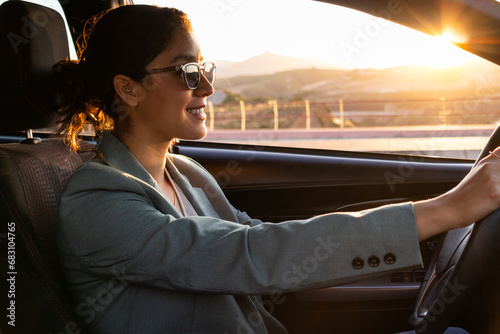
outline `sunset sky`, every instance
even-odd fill
[[[291,56],[325,62],[344,68],[382,68],[408,64],[426,65],[436,67],[447,67],[478,59],[454,46],[450,42],[454,37],[451,33],[441,37],[432,37],[375,17],[349,9],[313,1],[302,0],[134,0],[135,4],[144,3],[175,7],[187,12],[192,21],[196,35],[201,45],[205,59],[241,61],[267,51],[275,54]]]

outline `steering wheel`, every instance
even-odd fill
[[[459,326],[473,333],[500,333],[500,208],[483,219],[468,227],[449,231],[440,236],[439,242],[420,288],[414,310],[409,321],[417,333],[443,333],[449,325]],[[500,125],[495,130],[474,164],[474,168],[479,161],[500,145]]]

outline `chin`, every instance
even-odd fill
[[[178,137],[179,139],[190,140],[200,140],[206,137],[207,133],[207,129],[205,128],[201,129],[200,130],[200,131],[193,132],[188,135],[180,137]]]

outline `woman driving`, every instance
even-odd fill
[[[73,148],[78,149],[78,134],[87,120],[91,120],[100,136],[95,158],[81,166],[68,181],[61,199],[59,213],[58,240],[61,263],[78,313],[93,333],[286,333],[286,329],[270,314],[258,296],[264,294],[278,298],[282,293],[304,289],[328,287],[378,275],[422,266],[418,242],[447,230],[467,226],[500,207],[500,161],[496,151],[486,158],[455,188],[442,196],[421,202],[397,204],[355,213],[329,213],[306,220],[296,220],[273,224],[251,218],[231,205],[214,179],[201,165],[186,157],[169,153],[169,147],[175,138],[194,140],[203,138],[207,131],[205,124],[207,99],[214,91],[216,64],[204,60],[186,14],[176,9],[134,5],[111,10],[99,19],[86,41],[79,61],[62,61],[54,67],[60,89],[62,125]]]

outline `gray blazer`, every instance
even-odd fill
[[[286,333],[285,329],[266,310],[255,295],[271,294],[271,303],[283,302],[283,293],[303,289],[322,288],[371,277],[378,274],[420,267],[421,260],[412,204],[408,203],[355,213],[331,213],[305,220],[297,220],[274,224],[253,219],[232,207],[211,175],[192,159],[172,154],[166,166],[172,177],[189,199],[199,216],[185,217],[163,196],[155,181],[121,142],[111,134],[105,134],[98,147],[104,158],[102,163],[96,158],[80,167],[68,181],[60,202],[58,236],[61,263],[74,300],[76,309],[93,333]],[[371,257],[379,260],[378,265],[367,259]]]

